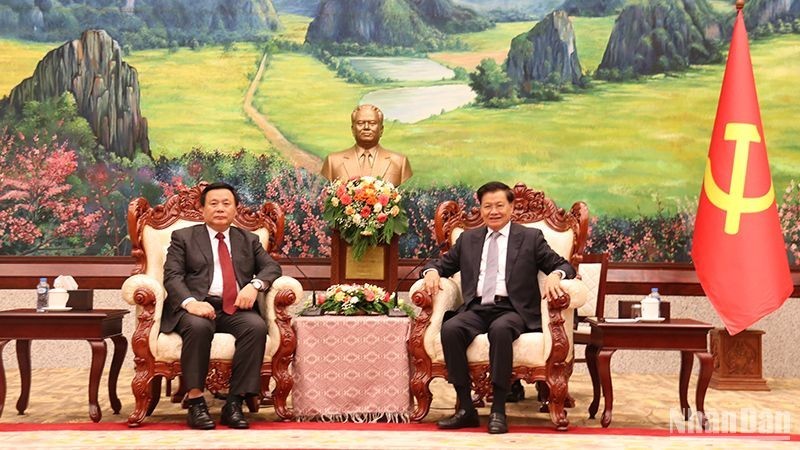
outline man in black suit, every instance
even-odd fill
[[[433,297],[440,289],[440,276],[449,277],[460,271],[464,304],[442,325],[441,336],[449,382],[454,386],[461,407],[454,415],[438,422],[439,429],[452,429],[480,426],[479,419],[471,399],[471,384],[466,351],[472,340],[479,334],[488,333],[490,348],[490,373],[493,385],[494,395],[488,428],[489,433],[496,434],[507,432],[505,404],[510,385],[513,358],[512,343],[522,333],[542,330],[540,299],[558,297],[564,293],[559,284],[562,279],[575,277],[575,271],[569,263],[550,248],[540,230],[511,223],[514,195],[510,187],[500,182],[489,182],[478,189],[477,194],[482,218],[486,226],[464,232],[444,256],[427,264],[424,269],[424,289]],[[546,272],[545,293],[540,293],[537,278],[538,271]]]
[[[167,294],[162,314],[161,332],[167,333],[175,331],[181,335],[183,342],[181,357],[182,381],[187,389],[189,408],[187,423],[193,429],[212,429],[216,426],[209,414],[203,395],[210,357],[211,343],[215,332],[230,333],[236,338],[229,394],[222,411],[221,424],[240,429],[250,427],[242,412],[242,402],[246,396],[257,395],[260,390],[260,372],[265,350],[267,331],[266,323],[255,302],[259,291],[265,291],[281,274],[281,268],[267,253],[256,235],[231,225],[235,217],[239,200],[233,187],[225,183],[212,183],[202,191],[200,199],[205,223],[174,231],[164,267],[164,284]]]

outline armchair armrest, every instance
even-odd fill
[[[267,353],[274,356],[279,349],[287,350],[286,345],[295,345],[294,331],[291,325],[292,318],[289,308],[303,297],[303,288],[297,280],[288,276],[280,276],[271,286],[264,296],[258,300],[264,302],[259,305],[267,322],[270,342],[267,349]],[[291,351],[292,355],[294,351],[292,347]]]
[[[131,305],[137,305],[135,329],[130,343],[135,356],[134,360],[137,370],[137,374],[140,370],[147,370],[142,366],[149,366],[153,364],[158,331],[160,327],[161,314],[166,293],[161,283],[154,278],[143,274],[138,274],[130,277],[124,282],[121,291],[123,299]]]
[[[558,372],[563,375],[567,362],[573,358],[573,311],[585,303],[588,297],[588,288],[582,280],[578,279],[561,280],[561,287],[566,293],[558,298],[542,301],[542,325],[545,348],[549,350],[548,365]]]
[[[289,308],[303,298],[303,288],[297,280],[288,276],[280,276],[272,285],[263,298],[263,302],[268,328],[269,337],[267,351],[271,356],[272,376],[276,381],[276,385],[273,391],[274,405],[277,415],[284,420],[292,420],[293,412],[286,404],[286,400],[293,386],[293,379],[288,367],[293,361],[297,343],[296,335],[291,323],[292,317]]]
[[[570,310],[579,308],[585,304],[588,298],[589,293],[589,289],[583,281],[579,279],[567,279],[560,282],[561,287],[569,296],[570,301],[566,309],[570,309]]]
[[[137,274],[126,279],[122,286],[122,296],[125,301],[132,305],[144,306],[150,303],[149,300],[156,301],[162,301],[166,298],[166,293],[162,285],[156,279],[144,274]],[[151,295],[146,294],[148,291]]]
[[[415,349],[424,349],[426,354],[430,357],[443,354],[441,348],[436,348],[436,338],[441,330],[445,312],[457,309],[463,302],[460,286],[455,280],[448,278],[442,278],[440,283],[441,289],[433,298],[423,290],[424,280],[419,280],[412,285],[409,293],[414,304],[422,309],[419,315],[415,318],[408,346],[414,345]]]

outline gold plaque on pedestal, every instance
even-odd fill
[[[334,229],[331,241],[331,275],[330,284],[355,283],[368,283],[376,285],[388,290],[397,290],[398,272],[399,248],[398,244],[399,236],[395,235],[389,244],[384,244],[368,248],[362,258],[358,261],[354,260],[352,247]]]
[[[345,279],[382,280],[385,278],[385,255],[386,247],[382,246],[370,247],[366,251],[360,260],[354,260],[352,246],[348,245],[346,250]]]

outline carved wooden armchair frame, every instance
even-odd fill
[[[132,255],[136,261],[135,273],[123,284],[122,293],[124,300],[136,307],[136,322],[131,344],[134,355],[135,373],[131,384],[136,407],[127,420],[130,427],[139,426],[146,416],[152,413],[159,401],[162,379],[171,380],[181,375],[180,358],[159,358],[153,352],[163,337],[173,335],[159,333],[161,309],[166,295],[163,285],[163,266],[149,268],[145,237],[149,236],[164,247],[156,249],[165,253],[170,241],[162,242],[174,230],[204,222],[199,199],[202,191],[208,183],[202,182],[194,187],[181,189],[163,204],[151,207],[146,199],[138,198],[130,202],[128,213],[128,227],[132,248]],[[268,324],[267,356],[274,347],[270,360],[264,360],[261,370],[262,394],[269,391],[270,378],[274,378],[276,386],[272,393],[276,414],[286,421],[294,416],[285,403],[294,383],[288,368],[293,359],[296,346],[296,338],[291,322],[291,316],[287,308],[303,296],[299,281],[283,275],[271,286],[266,295],[260,294],[257,300]],[[283,240],[284,214],[277,204],[267,201],[257,210],[239,205],[233,225],[257,233],[269,254],[273,254]],[[227,391],[232,367],[232,360],[214,358],[214,344],[212,344],[212,355],[206,385],[211,393]],[[247,401],[250,411],[258,411],[258,400]],[[156,240],[154,233],[161,233]]]
[[[538,366],[517,365],[517,354],[512,372],[512,379],[522,379],[529,383],[544,381],[549,387],[549,411],[552,420],[558,430],[567,430],[568,422],[564,408],[568,395],[568,381],[573,369],[572,323],[574,310],[584,303],[587,291],[581,280],[562,280],[566,294],[556,299],[542,302],[544,343],[550,337],[549,354],[544,365]],[[443,360],[434,361],[426,344],[426,333],[434,320],[442,321],[442,309],[453,309],[463,302],[459,285],[451,279],[442,279],[443,290],[433,298],[422,289],[422,279],[411,288],[411,299],[421,310],[414,322],[408,344],[412,365],[410,387],[416,403],[411,419],[418,422],[428,414],[432,397],[429,386],[434,377],[446,377],[446,369]],[[577,267],[581,260],[588,236],[588,209],[584,202],[576,202],[568,212],[557,207],[543,192],[531,189],[520,183],[513,188],[515,198],[513,204],[512,221],[523,225],[537,223],[558,233],[571,232],[572,240],[568,259],[572,265]],[[476,206],[467,211],[453,201],[447,201],[438,206],[435,217],[435,236],[444,254],[454,242],[454,233],[483,226],[483,221]],[[471,363],[470,369],[475,395],[482,398],[491,392],[488,363]],[[433,348],[434,335],[430,335],[428,344]],[[545,231],[545,236],[552,245]]]

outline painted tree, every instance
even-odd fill
[[[44,253],[80,252],[92,243],[102,211],[87,212],[87,198],[73,195],[71,184],[66,181],[77,169],[77,154],[64,143],[59,143],[55,136],[46,142],[34,136],[27,144],[24,135],[15,136],[2,132],[0,138],[0,254],[30,255]]]

